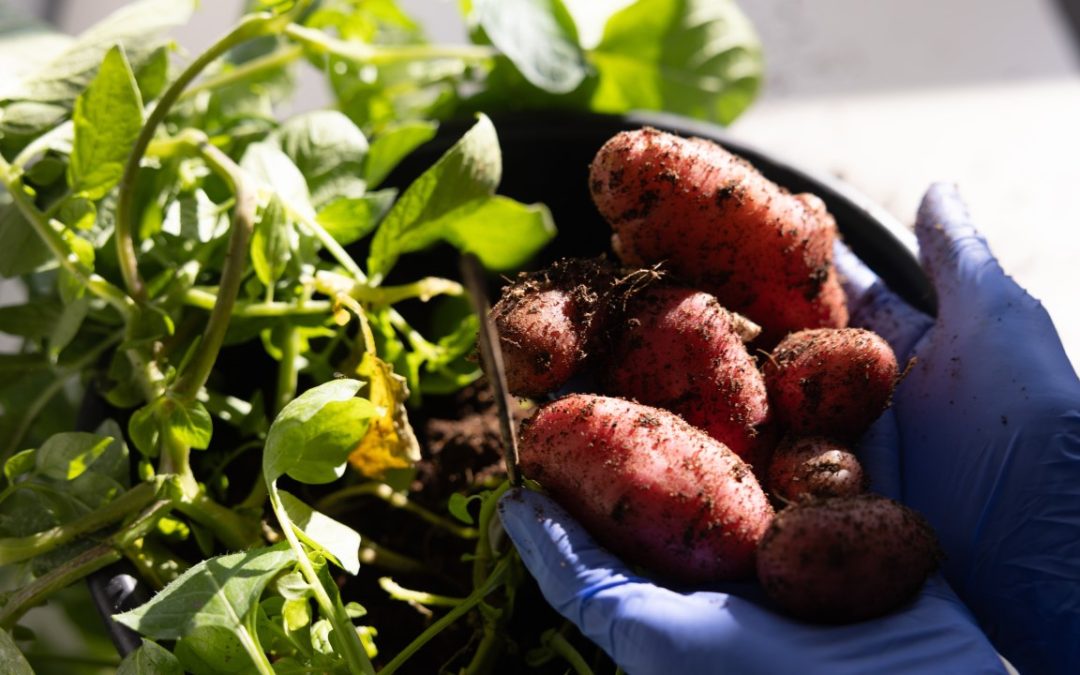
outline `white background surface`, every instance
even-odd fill
[[[1080,363],[1080,304],[1073,295],[1080,286],[1080,91],[1079,52],[1054,1],[1045,0],[744,0],[741,5],[754,21],[763,40],[769,78],[760,100],[731,129],[744,139],[808,169],[829,172],[845,179],[909,224],[925,186],[936,179],[957,182],[1003,266],[1051,310],[1074,364]],[[9,0],[9,4],[42,14],[51,6],[62,30],[76,32],[123,4],[125,0]],[[211,43],[236,17],[243,0],[204,0],[194,22],[177,33],[178,42],[194,52]],[[400,0],[409,11],[422,19],[433,41],[462,41],[465,35],[454,0]],[[298,98],[313,107],[329,101],[317,78],[307,78]],[[626,0],[573,0],[567,3],[588,15]]]

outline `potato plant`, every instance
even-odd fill
[[[410,270],[410,255],[438,244],[473,253],[492,272],[518,269],[555,234],[547,208],[496,195],[503,166],[496,130],[484,111],[543,105],[612,112],[662,108],[727,122],[751,101],[758,82],[759,56],[753,32],[732,4],[638,0],[608,18],[598,44],[583,47],[572,15],[558,2],[476,0],[463,6],[473,42],[466,45],[432,45],[393,0],[262,0],[202,54],[182,55],[166,36],[195,10],[192,0],[140,0],[50,54],[33,54],[40,66],[0,93],[0,276],[25,280],[29,301],[0,309],[0,330],[22,339],[18,353],[0,354],[0,460],[4,473],[0,499],[0,661],[9,673],[46,663],[48,650],[19,623],[26,612],[96,571],[125,559],[156,593],[149,602],[114,617],[146,638],[119,666],[121,672],[393,673],[432,641],[455,630],[454,668],[497,673],[522,576],[512,551],[499,543],[491,515],[506,482],[471,476],[448,501],[424,505],[413,491],[426,449],[410,421],[428,414],[425,405],[476,381],[481,372],[471,359],[478,324],[457,281]],[[454,564],[436,566],[361,533],[381,504],[405,521],[399,532],[435,529]],[[410,185],[387,183],[398,162],[433,137],[440,119],[468,115],[472,127]],[[279,116],[303,60],[323,72],[336,100],[335,109]],[[582,662],[561,631],[538,632],[521,643],[539,649],[525,660],[541,669],[556,656]],[[383,601],[423,618],[422,631],[402,637],[396,620]],[[451,595],[408,588],[368,570],[461,591]],[[642,86],[659,70],[680,73],[680,87]],[[675,34],[695,49],[673,56],[659,48]],[[78,410],[93,423],[75,429]],[[83,616],[87,632],[100,624]]]

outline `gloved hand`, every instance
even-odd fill
[[[871,328],[889,340],[901,362],[917,359],[894,395],[895,432],[879,424],[864,441],[871,475],[887,490],[900,488],[895,496],[926,516],[937,532],[946,554],[944,574],[999,650],[1023,673],[1080,673],[1080,384],[1045,309],[1002,271],[972,222],[953,186],[934,185],[924,199],[915,224],[923,265],[936,287],[939,304],[937,321],[917,312],[894,295],[846,249],[839,250],[837,264],[846,280],[852,324]]]
[[[1080,611],[1080,506],[1079,387],[1046,313],[1002,272],[968,222],[952,189],[935,185],[924,202],[917,227],[925,265],[939,293],[940,319],[936,322],[903,303],[852,255],[841,252],[838,264],[847,279],[854,324],[872,328],[890,340],[902,362],[913,353],[920,360],[895,393],[894,404],[863,439],[860,450],[877,492],[904,499],[927,516],[938,530],[949,558],[945,571],[961,587],[1005,654],[1027,672],[1076,672]],[[544,496],[516,490],[500,502],[503,524],[550,603],[631,673],[688,672],[959,673],[1002,672],[1002,666],[967,611],[941,578],[931,579],[913,604],[882,618],[846,626],[816,626],[775,614],[753,584],[687,592],[664,588],[636,575],[596,544],[568,514]],[[1038,587],[1044,583],[1055,586],[1047,595]]]

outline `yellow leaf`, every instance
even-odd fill
[[[357,369],[357,374],[368,382],[368,398],[380,411],[379,416],[372,419],[366,434],[349,456],[349,463],[366,477],[379,478],[389,469],[409,468],[420,459],[419,445],[408,419],[405,406],[409,393],[405,378],[395,374],[391,366],[370,353],[366,353]]]

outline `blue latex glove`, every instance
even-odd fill
[[[972,223],[953,186],[935,185],[925,197],[915,225],[924,267],[932,279],[940,302],[936,322],[903,303],[848,251],[839,250],[837,263],[846,280],[853,324],[869,327],[890,341],[902,362],[914,356],[916,363],[896,391],[891,412],[896,426],[876,425],[864,449],[875,464],[868,469],[881,485],[927,517],[936,530],[946,552],[945,575],[1001,653],[1025,673],[1080,673],[1080,384],[1045,309],[1005,274]]]
[[[1078,617],[1080,450],[1077,446],[1077,382],[1044,311],[1001,272],[970,225],[952,190],[936,185],[924,201],[917,230],[926,264],[940,295],[942,319],[937,323],[902,303],[849,253],[837,260],[848,281],[854,324],[873,328],[891,341],[901,360],[915,352],[921,361],[897,390],[895,404],[863,439],[860,450],[878,492],[909,500],[937,525],[950,559],[947,572],[967,592],[999,601],[972,603],[1007,655],[1028,672],[1074,672]],[[846,626],[816,626],[775,614],[753,584],[687,592],[661,587],[637,575],[603,549],[562,509],[541,494],[513,491],[500,504],[504,526],[550,603],[632,674],[680,671],[688,673],[959,673],[1002,672],[1002,667],[969,613],[941,578],[931,579],[913,604],[882,618]],[[1047,569],[1058,572],[1054,603],[1038,600]],[[1027,452],[1039,470],[1012,470],[1019,452]],[[998,584],[1012,580],[1028,589],[1004,593]],[[1018,565],[1006,548],[1030,562]],[[1030,523],[1032,504],[1042,508]]]

